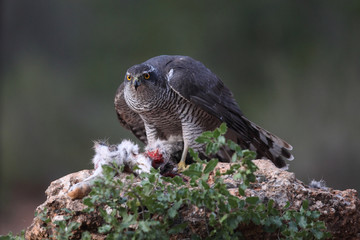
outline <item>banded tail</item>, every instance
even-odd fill
[[[294,148],[290,144],[266,130],[252,122],[245,117],[241,115],[241,121],[235,122],[229,126],[232,131],[231,135],[233,136],[236,135],[237,142],[242,148],[249,149],[257,153],[257,158],[266,158],[272,161],[276,166],[280,168],[287,167],[286,161],[290,161],[294,159],[293,155],[289,152]]]

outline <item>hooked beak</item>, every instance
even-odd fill
[[[136,91],[137,89],[140,85],[141,84],[139,80],[138,79],[134,79],[133,84],[135,88]]]

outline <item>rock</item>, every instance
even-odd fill
[[[342,191],[329,188],[314,188],[307,186],[302,182],[295,178],[295,174],[278,168],[271,162],[267,160],[254,160],[255,163],[259,169],[255,173],[257,180],[246,192],[246,196],[257,196],[263,201],[269,199],[273,199],[281,207],[285,206],[287,202],[291,202],[291,209],[299,210],[303,201],[307,199],[309,202],[309,210],[315,210],[321,213],[320,219],[326,223],[327,228],[332,234],[335,239],[354,238],[360,239],[360,202],[357,191],[353,189],[349,189]],[[225,171],[230,168],[230,165],[225,163],[219,163],[217,167]],[[234,195],[238,195],[237,188],[230,190]]]
[[[251,185],[251,187],[245,191],[247,196],[258,196],[261,200],[265,202],[272,198],[276,203],[277,208],[285,206],[287,202],[291,202],[291,209],[299,210],[304,200],[309,200],[309,210],[318,210],[321,214],[320,219],[326,223],[327,228],[332,234],[335,239],[359,239],[360,233],[360,201],[356,191],[352,189],[341,191],[328,188],[315,188],[307,186],[302,182],[295,178],[294,173],[285,171],[274,166],[273,163],[267,160],[254,160],[259,169],[255,173],[257,181]],[[49,219],[49,223],[45,224],[39,217],[35,217],[31,226],[26,229],[26,239],[37,239],[52,238],[49,236],[54,235],[54,221],[67,218],[70,214],[65,208],[72,211],[71,220],[80,223],[80,227],[72,232],[74,233],[73,239],[79,239],[84,231],[90,232],[92,239],[105,239],[106,236],[98,233],[98,227],[104,223],[98,212],[86,213],[81,212],[86,208],[81,199],[72,200],[68,195],[69,189],[75,184],[89,177],[93,171],[90,170],[84,170],[79,172],[70,174],[52,182],[46,191],[47,200],[36,209],[37,214],[46,211],[46,216],[42,216]],[[191,229],[195,231],[201,236],[206,237],[206,231],[204,221],[206,214],[202,209],[192,206],[182,208],[179,210],[184,220],[188,222]],[[247,239],[267,239],[278,238],[267,233],[262,232],[258,226],[252,225],[248,225],[239,227]],[[231,176],[225,176],[225,181],[231,194],[239,196],[237,188],[239,182],[234,180]],[[217,169],[223,172],[230,168],[231,164],[227,163],[218,163],[218,164],[208,181],[210,185]],[[180,239],[189,238],[188,233],[183,233],[172,236],[172,239]],[[128,173],[123,173],[119,178],[125,180]]]
[[[71,186],[85,179],[91,175],[93,171],[91,170],[85,170],[70,174],[52,182],[45,192],[47,198],[45,202],[36,208],[35,212],[40,215],[43,211],[48,213],[42,218],[50,218],[49,228],[40,217],[35,217],[30,227],[27,228],[25,235],[25,239],[43,239],[50,238],[51,235],[56,234],[52,231],[53,223],[56,221],[61,220],[70,214],[64,210],[65,208],[75,212],[80,212],[85,209],[85,205],[83,205],[82,200],[72,200],[67,194]],[[93,229],[96,233],[97,227],[101,226],[101,219],[91,215],[84,215],[75,216],[75,221],[82,223],[82,225],[87,225],[87,229]],[[102,238],[92,238],[95,239],[104,239]],[[97,218],[98,222],[95,222]]]

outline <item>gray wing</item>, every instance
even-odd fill
[[[224,86],[223,82],[213,73],[200,62],[189,57],[181,56],[175,56],[166,63],[165,71],[167,72],[167,81],[172,89],[184,98],[198,106],[205,111],[216,117],[227,124],[230,129],[236,136],[236,141],[244,148],[249,148],[257,152],[259,158],[266,157],[274,162],[278,167],[282,167],[286,166],[284,159],[292,160],[293,156],[288,152],[293,148],[289,144],[272,134],[246,119],[236,103],[230,90]]]
[[[147,140],[146,133],[143,120],[140,117],[140,116],[129,108],[124,98],[124,83],[122,83],[117,90],[114,101],[115,107],[116,112],[121,125],[132,132],[139,140],[146,144],[147,144]]]
[[[243,115],[237,104],[233,98],[231,91],[226,87],[220,79],[200,62],[188,57],[179,56],[174,58],[166,64],[166,70],[168,73],[168,82],[171,88],[181,96],[189,101],[194,103],[209,113],[217,117],[221,120],[229,123],[233,120],[237,119]]]

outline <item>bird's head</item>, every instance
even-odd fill
[[[126,73],[124,81],[126,86],[127,84],[131,89],[136,91],[150,89],[159,84],[159,73],[156,68],[151,65],[142,63],[142,64],[135,65],[128,69]]]

